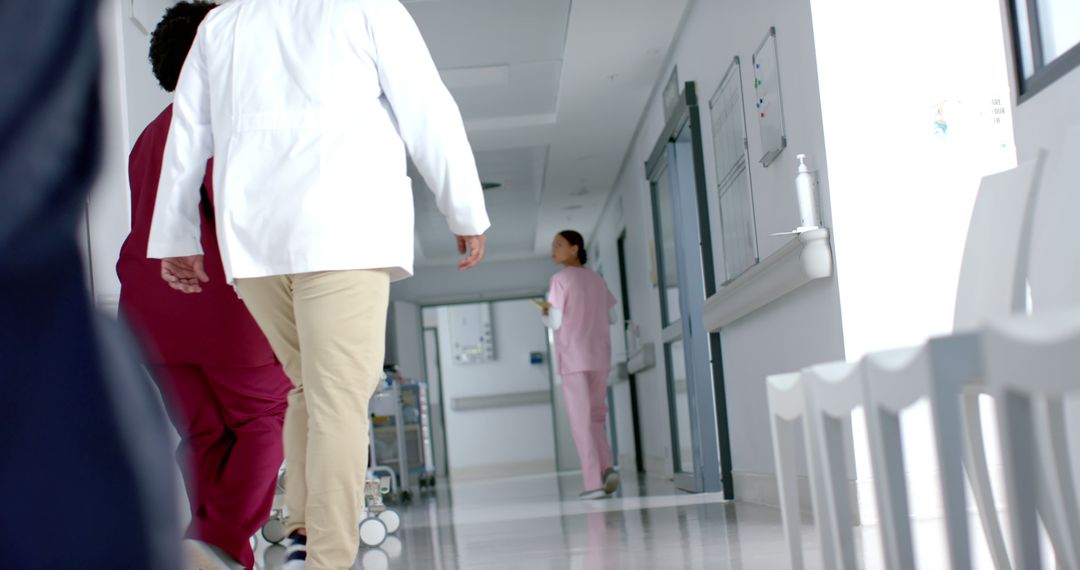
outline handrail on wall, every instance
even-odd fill
[[[711,332],[715,332],[745,316],[783,297],[789,293],[815,280],[831,276],[833,269],[832,253],[829,241],[830,233],[825,227],[800,233],[781,248],[707,299],[704,308],[704,325]]]

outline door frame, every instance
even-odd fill
[[[638,399],[636,375],[629,373],[628,379],[630,398],[632,430],[634,439],[635,461],[635,468],[638,473],[645,473],[644,460],[641,438],[639,403]],[[625,245],[627,237],[627,230],[625,226],[616,240],[616,247],[618,259],[623,323],[631,322],[631,306],[629,298],[629,281],[626,260]],[[624,329],[624,343],[626,338]]]
[[[494,296],[490,298],[442,302],[416,302],[420,309],[421,331],[433,328],[438,342],[439,335],[437,327],[423,327],[423,313],[425,309],[437,309],[445,307],[487,303],[492,305],[496,303],[533,300],[539,298],[544,298],[544,294],[514,294],[506,296]],[[559,419],[557,415],[555,398],[562,398],[561,392],[556,392],[556,382],[552,354],[553,348],[551,344],[549,330],[545,327],[546,348],[547,352],[544,365],[547,369],[551,397],[552,435],[555,446],[555,456],[556,472],[562,471],[559,462],[559,435],[557,426]],[[442,436],[445,442],[447,470],[447,479],[449,479],[449,434],[446,425],[445,396],[441,356],[441,349],[437,341],[436,346],[437,365],[439,369],[439,377],[440,403],[443,407],[442,416]],[[426,359],[426,345],[424,349]]]
[[[677,481],[681,488],[692,487],[692,491],[723,492],[726,499],[734,499],[730,442],[720,333],[707,333],[703,321],[704,300],[717,291],[709,216],[708,195],[703,146],[701,112],[695,82],[688,81],[645,166],[646,177],[649,182],[654,224],[659,216],[654,183],[665,164],[671,180],[676,229],[676,254],[680,279],[679,288],[680,318],[685,351],[694,463],[693,481]],[[690,134],[690,156],[678,154],[676,144],[686,128]],[[658,250],[657,271],[663,294],[663,253]],[[670,370],[666,370],[669,384],[669,407],[673,407]],[[699,267],[701,274],[686,275],[693,267]],[[693,253],[685,244],[699,244]],[[693,196],[681,195],[688,188],[692,188]],[[672,418],[672,429],[677,429],[676,419]],[[715,422],[701,420],[714,416]],[[696,254],[698,259],[687,257]]]

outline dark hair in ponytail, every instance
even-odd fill
[[[583,265],[587,264],[588,257],[583,236],[575,230],[564,230],[558,234],[572,246],[578,246],[578,251],[577,256],[580,263]]]

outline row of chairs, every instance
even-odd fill
[[[807,457],[811,500],[825,568],[858,568],[848,479],[846,423],[856,409],[864,409],[884,560],[889,570],[916,568],[900,414],[920,402],[928,402],[936,451],[950,569],[972,568],[965,473],[995,568],[1040,569],[1041,565],[1039,522],[1045,528],[1059,568],[1080,569],[1080,520],[1067,439],[1065,397],[1080,392],[1080,238],[1065,233],[1073,242],[1055,244],[1062,256],[1031,255],[1033,228],[1047,229],[1062,219],[1064,213],[1036,207],[1041,193],[1064,192],[1080,193],[1080,127],[1072,129],[1053,169],[1046,169],[1045,153],[1011,170],[982,179],[966,239],[954,316],[954,334],[929,339],[924,345],[868,354],[857,361],[818,364],[796,372],[769,376],[767,383],[775,461],[784,530],[793,569],[803,569],[796,457],[800,423]],[[992,491],[979,399],[988,395],[994,400],[1003,464],[1010,544],[1008,549]],[[1032,306],[1028,307],[1028,277],[1034,273],[1051,286],[1039,292],[1031,279]],[[1071,219],[1080,221],[1080,210]]]

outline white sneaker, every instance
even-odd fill
[[[183,544],[183,549],[193,570],[243,570],[243,566],[218,547],[196,539],[184,539]]]
[[[578,497],[582,500],[591,500],[602,499],[608,497],[608,495],[603,488],[592,490],[582,492]]]

